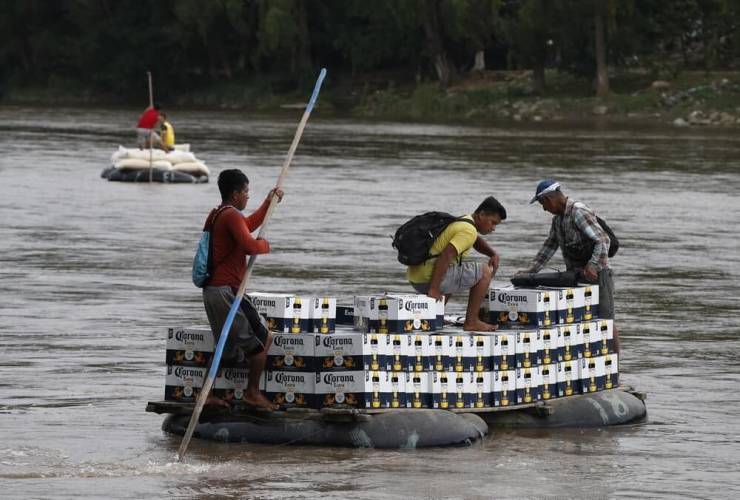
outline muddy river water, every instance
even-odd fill
[[[740,279],[740,167],[740,138],[735,131],[552,126],[530,127],[472,127],[365,122],[322,118],[320,107],[313,113],[285,184],[286,195],[269,226],[273,253],[258,260],[251,289],[276,292],[330,293],[348,301],[356,293],[408,289],[388,237],[409,216],[429,209],[465,214],[493,193],[508,209],[509,217],[488,239],[503,255],[499,275],[503,280],[532,259],[549,228],[549,215],[528,202],[539,178],[553,176],[562,182],[566,193],[596,209],[620,236],[622,248],[614,261],[617,318],[622,331],[621,381],[648,393],[648,422],[634,426],[583,430],[495,431],[473,447],[398,451],[222,444],[193,441],[185,464],[173,460],[180,439],[161,432],[161,416],[144,412],[146,402],[163,398],[166,327],[206,323],[199,292],[190,282],[190,263],[205,215],[220,200],[214,177],[224,168],[243,168],[250,179],[253,208],[274,184],[301,114],[265,117],[233,112],[171,112],[179,142],[188,142],[213,171],[212,182],[204,185],[156,185],[113,183],[98,177],[118,144],[133,144],[137,110],[0,108],[0,491],[4,498],[367,498],[614,497],[733,497],[740,494]],[[462,310],[463,296],[453,303]]]

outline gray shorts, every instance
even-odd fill
[[[150,136],[151,134],[152,144],[156,146],[162,144],[162,140],[158,133],[151,129],[140,128],[136,128],[137,136],[137,145],[141,148],[147,148]]]
[[[613,274],[611,269],[604,269],[598,272],[599,298],[599,318],[612,319],[614,318],[614,295]]]
[[[240,361],[263,351],[268,339],[268,332],[264,321],[246,296],[245,296],[231,326],[222,357],[224,361]],[[235,295],[229,286],[214,287],[206,286],[203,290],[203,300],[207,316],[215,339],[218,340],[231,307],[235,299]]]
[[[483,275],[483,264],[478,262],[468,261],[461,264],[450,265],[445,274],[440,285],[440,292],[444,295],[454,294],[463,291],[467,291],[478,283],[481,279]],[[410,283],[418,293],[426,294],[429,289],[429,283]]]

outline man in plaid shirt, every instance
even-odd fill
[[[599,317],[614,319],[613,281],[608,259],[610,240],[607,233],[598,222],[595,213],[586,205],[568,198],[562,193],[560,184],[551,178],[540,182],[530,203],[540,202],[544,210],[553,215],[550,233],[535,258],[530,268],[520,272],[539,272],[546,264],[559,247],[567,269],[579,271],[582,279],[599,285]],[[618,332],[615,324],[614,329],[614,339],[615,351],[619,352]]]

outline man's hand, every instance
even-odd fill
[[[584,268],[582,270],[582,274],[584,278],[592,282],[596,282],[598,278],[598,272],[593,264],[589,264]]]
[[[431,286],[426,295],[433,298],[437,300],[437,301],[442,300],[443,295],[442,297],[441,291],[437,288],[431,288]]]
[[[497,253],[493,253],[495,254],[493,255],[489,258],[488,265],[492,267],[493,271],[496,272],[499,266],[500,257]]]
[[[271,190],[268,194],[268,199],[272,199],[274,197],[272,196],[277,196],[278,200],[278,203],[281,202],[284,195],[284,191],[281,189],[276,187]]]

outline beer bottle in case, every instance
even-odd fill
[[[501,402],[501,406],[509,406],[509,401],[508,392],[509,378],[508,373],[502,373],[501,376],[502,389]]]
[[[386,298],[380,298],[378,308],[379,319],[379,323],[378,332],[382,334],[388,333],[388,327],[387,323],[388,319],[388,304]]]
[[[584,320],[592,320],[593,316],[591,308],[592,302],[592,289],[590,286],[585,288],[584,295],[585,304],[584,307]]]
[[[379,408],[381,405],[379,390],[380,385],[379,374],[375,371],[372,376],[373,391],[371,404],[373,408]]]
[[[549,380],[550,372],[548,367],[543,367],[542,370],[543,383],[542,400],[546,400],[550,399],[551,395],[549,388],[550,386]]]
[[[435,336],[434,342],[435,352],[435,360],[434,369],[437,371],[443,371],[443,342],[441,336]]]
[[[455,361],[454,368],[456,372],[463,372],[463,364],[462,360],[463,354],[463,339],[460,335],[455,338]]]
[[[522,362],[523,367],[527,368],[531,367],[531,358],[530,354],[531,346],[531,340],[529,334],[525,332],[522,339],[524,354],[524,358]]]
[[[612,361],[612,356],[606,356],[605,363],[605,389],[612,389],[614,385],[612,379],[612,370],[613,366]]]
[[[592,354],[590,346],[591,338],[591,332],[589,323],[584,323],[582,327],[583,330],[584,342],[583,346],[584,350],[583,356],[586,358],[591,358]]]
[[[376,334],[372,334],[370,338],[370,348],[371,352],[370,369],[373,370],[377,370],[381,367],[379,366],[378,343],[378,339]]]
[[[464,397],[463,393],[464,381],[463,377],[461,375],[457,375],[456,380],[456,399],[455,404],[456,408],[463,408],[465,405]]]
[[[419,372],[424,371],[423,360],[423,342],[421,336],[416,335],[414,339],[415,357],[414,367],[414,371]]]
[[[398,374],[394,373],[391,376],[392,391],[391,408],[397,408],[400,406],[398,384],[399,380],[398,378]]]
[[[569,288],[566,292],[566,302],[567,306],[566,317],[566,323],[573,323],[575,318],[574,317],[574,294],[573,290]]]
[[[529,369],[526,369],[524,373],[525,392],[524,393],[523,402],[528,403],[532,402],[531,387],[531,373]]]
[[[440,407],[443,408],[449,408],[448,395],[448,379],[446,373],[440,373],[440,382],[441,388]]]
[[[401,350],[401,339],[399,335],[394,335],[392,340],[393,352],[392,371],[399,371],[402,369]]]
[[[589,379],[588,392],[597,392],[597,387],[595,379],[595,362],[591,358],[588,362],[589,375]]]
[[[543,353],[543,364],[551,364],[551,356],[550,352],[551,348],[551,335],[549,330],[545,330],[543,333],[544,352]]]
[[[324,334],[329,333],[329,299],[325,297],[322,302],[321,307],[321,316],[320,333]]]
[[[573,394],[573,389],[572,370],[571,363],[567,363],[564,367],[565,377],[565,385],[564,392],[567,397]]]
[[[571,331],[569,327],[565,328],[563,332],[564,346],[563,361],[569,361],[572,359],[571,346]]]
[[[550,295],[548,292],[544,292],[543,297],[544,311],[543,326],[549,326],[553,323],[550,314]]]
[[[484,383],[484,378],[480,375],[476,377],[476,388],[477,390],[475,406],[478,408],[482,408],[486,405],[483,399]]]
[[[301,333],[301,310],[302,306],[300,297],[296,296],[294,301],[293,308],[293,316],[291,328],[291,333]]]
[[[474,340],[476,344],[476,357],[475,372],[483,372],[484,370],[483,359],[485,355],[484,350],[484,339],[480,336],[476,336]]]
[[[504,334],[501,338],[500,342],[502,355],[502,359],[500,369],[503,370],[508,370],[509,368],[508,364],[509,346],[508,336]]]
[[[414,374],[413,378],[413,382],[414,392],[412,406],[415,408],[422,408],[421,393],[421,379],[420,375]]]

